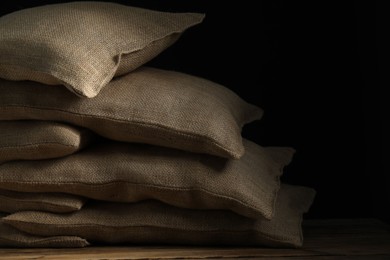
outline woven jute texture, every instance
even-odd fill
[[[31,80],[51,85],[63,84],[76,94],[90,98],[96,96],[103,87],[116,75],[127,73],[145,63],[153,58],[176,41],[186,29],[201,22],[204,18],[204,14],[186,13],[167,13],[126,6],[113,3],[95,2],[71,2],[71,3],[48,5],[23,10],[6,15],[0,18],[0,77],[11,80]]]
[[[213,156],[184,152],[179,150],[147,145],[119,143],[110,141],[86,149],[78,153],[63,158],[40,161],[21,161],[9,162],[0,166],[0,188],[11,190],[30,192],[60,192],[69,193],[99,200],[123,202],[135,202],[146,199],[155,199],[175,206],[194,209],[229,209],[243,215],[255,218],[261,216],[272,218],[276,194],[279,189],[279,177],[282,173],[282,168],[290,162],[294,150],[290,148],[263,148],[252,142],[245,140],[246,154],[239,160],[229,160]]]
[[[60,235],[72,235],[84,237],[91,242],[95,241],[113,244],[120,243],[143,244],[147,243],[168,244],[215,245],[229,245],[295,247],[301,246],[303,241],[301,227],[302,214],[308,210],[313,199],[314,193],[311,189],[295,186],[282,186],[276,206],[275,216],[270,220],[260,219],[254,220],[243,217],[228,211],[213,211],[180,209],[153,201],[146,201],[134,204],[120,204],[96,202],[89,205],[77,212],[65,215],[33,211],[16,213],[4,218],[5,222],[19,229],[32,234],[47,236]]]
[[[119,141],[145,143],[175,148],[195,152],[206,153],[229,158],[240,158],[244,153],[244,148],[242,144],[241,129],[244,124],[261,118],[263,110],[244,101],[229,89],[207,80],[181,73],[150,68],[141,68],[131,73],[113,80],[94,99],[81,99],[63,89],[32,82],[20,82],[0,80],[0,120],[34,119],[62,121],[88,128],[105,137]]]
[[[4,190],[0,190],[0,212],[13,213],[19,211],[33,210],[44,211],[59,213],[64,213],[76,211],[81,209],[87,199],[82,197],[69,194],[57,193],[37,193],[33,192],[29,193]]]
[[[0,163],[13,160],[33,160],[54,158],[68,155],[80,150],[89,144],[93,140],[95,135],[89,130],[54,122],[44,121],[28,121],[0,121]]]
[[[30,248],[52,248],[50,247],[59,248],[78,248],[88,246],[89,244],[86,240],[79,237],[73,236],[61,236],[47,237],[31,235],[20,231],[0,221],[0,247],[7,247]],[[0,217],[4,216],[1,212]]]

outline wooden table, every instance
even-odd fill
[[[196,247],[92,247],[81,249],[0,249],[0,259],[5,259],[9,260],[18,259],[54,259],[58,260],[91,259],[220,259],[270,259],[274,260],[283,259],[303,259],[301,260],[313,259],[323,260],[354,259],[358,260],[365,259],[373,260],[382,259],[390,260],[390,226],[377,220],[367,219],[361,220],[309,220],[304,223],[305,239],[304,248],[298,249],[243,248],[223,247],[218,248]]]

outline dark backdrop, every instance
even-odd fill
[[[256,1],[252,0],[231,1],[205,0],[136,0],[132,1],[111,1],[165,11],[185,11],[206,13],[206,18],[202,24],[187,31],[178,42],[150,63],[150,65],[168,69],[173,69],[204,77],[227,86],[246,100],[265,109],[264,120],[246,126],[243,131],[244,136],[262,145],[275,145],[292,146],[298,150],[294,162],[289,166],[283,179],[286,182],[314,187],[319,192],[313,207],[307,217],[313,218],[344,217],[378,217],[389,221],[390,195],[390,181],[383,168],[384,149],[381,125],[385,116],[381,102],[380,85],[384,84],[381,77],[383,59],[378,55],[384,49],[381,40],[388,30],[381,22],[381,7],[376,7],[374,1],[357,2],[343,1],[309,1],[305,3],[283,0]],[[1,3],[1,14],[29,7],[62,1],[26,1],[9,1]]]

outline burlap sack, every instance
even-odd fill
[[[175,206],[194,209],[229,209],[243,215],[256,218],[261,215],[267,218],[272,217],[276,194],[279,189],[279,177],[282,173],[282,168],[289,163],[294,151],[290,148],[263,148],[252,142],[245,140],[246,154],[239,160],[229,160],[212,156],[185,152],[178,150],[146,145],[119,143],[110,141],[86,149],[78,153],[63,158],[40,161],[16,161],[0,165],[0,188],[28,192],[60,192],[69,193],[99,200],[123,202],[135,202],[146,199],[155,199]]]
[[[10,226],[5,224],[0,220],[0,248],[5,247],[33,248],[48,248],[52,247],[59,248],[78,248],[88,246],[89,244],[86,240],[79,237],[73,236],[60,236],[48,237],[36,236],[25,233],[18,230]],[[5,216],[0,213],[0,217]]]
[[[218,245],[270,246],[285,247],[300,247],[303,241],[301,227],[302,214],[308,210],[312,202],[314,194],[313,190],[307,188],[290,186],[282,186],[276,206],[275,215],[271,220],[260,219],[256,220],[246,218],[227,211],[205,211],[180,209],[153,201],[147,201],[134,204],[120,204],[96,202],[89,205],[77,212],[65,215],[33,211],[16,213],[4,218],[5,222],[23,231],[33,234],[46,236],[61,235],[72,235],[84,237],[88,240],[113,244],[118,243],[145,244],[153,243],[162,244]]]
[[[0,121],[0,163],[13,160],[34,160],[61,157],[71,154],[81,149],[91,142],[94,138],[94,134],[89,130],[54,122],[42,121]]]
[[[31,82],[19,82],[0,80],[0,120],[32,119],[61,121],[88,128],[107,138],[119,141],[145,143],[164,146],[195,152],[206,153],[229,158],[240,158],[244,152],[244,148],[242,144],[241,129],[244,124],[260,118],[263,110],[245,102],[229,89],[207,80],[176,72],[160,70],[151,68],[142,68],[125,76],[116,78],[93,99],[80,99],[63,89]]]
[[[80,210],[86,201],[86,199],[82,197],[76,196],[70,194],[56,193],[36,193],[34,192],[28,193],[3,190],[0,189],[0,212],[15,213],[13,212],[30,210],[45,211],[59,213],[65,213]]]
[[[31,80],[51,85],[62,84],[78,95],[89,97],[94,97],[114,76],[130,72],[153,58],[176,41],[182,32],[188,28],[202,22],[204,14],[186,13],[167,13],[126,6],[113,3],[95,2],[71,2],[71,3],[47,5],[23,10],[6,15],[0,18],[0,77],[11,80]]]

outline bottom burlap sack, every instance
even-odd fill
[[[314,195],[314,190],[307,188],[287,185],[283,185],[278,197],[275,210],[275,214],[271,221],[262,217],[256,220],[241,216],[229,211],[215,210],[193,210],[177,208],[155,201],[147,201],[136,203],[117,203],[97,202],[89,203],[82,210],[69,214],[57,214],[35,211],[19,212],[3,218],[4,222],[22,231],[37,235],[47,236],[70,235],[79,236],[85,238],[89,241],[113,244],[121,243],[134,244],[170,244],[201,245],[234,245],[257,246],[300,247],[303,241],[301,227],[302,215],[310,208]]]
[[[73,236],[62,236],[46,237],[38,236],[27,234],[16,229],[10,226],[5,224],[0,221],[0,248],[8,247],[29,248],[78,248],[88,246],[89,244],[86,240],[79,237]],[[4,216],[4,214],[0,213],[0,216]]]

